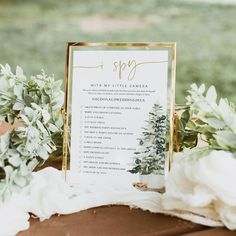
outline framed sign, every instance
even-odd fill
[[[63,155],[63,169],[66,173],[70,169],[69,182],[76,183],[94,184],[99,183],[113,186],[117,184],[129,184],[142,189],[158,189],[163,187],[165,178],[168,173],[172,160],[173,138],[173,124],[175,89],[176,43],[78,43],[68,43],[67,56],[67,70],[65,112],[65,125]]]

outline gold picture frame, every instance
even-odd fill
[[[70,147],[70,111],[72,84],[72,58],[73,50],[77,49],[82,50],[105,50],[136,50],[167,50],[169,54],[168,55],[168,86],[169,92],[168,97],[169,123],[168,150],[167,161],[169,170],[173,161],[173,148],[174,126],[174,115],[175,93],[176,67],[176,43],[172,42],[69,42],[67,45],[66,73],[65,88],[65,100],[63,112],[64,122],[63,152],[62,170],[63,170],[66,179],[67,179],[67,175]]]

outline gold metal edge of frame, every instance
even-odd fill
[[[62,167],[62,171],[64,175],[65,180],[67,180],[67,171],[68,165],[67,167],[68,161],[68,133],[69,123],[68,110],[69,94],[70,90],[69,92],[70,87],[69,85],[70,67],[70,46],[68,42],[67,44],[66,63],[65,67],[66,75],[64,86],[65,95],[64,100],[64,110],[63,115],[64,123],[64,127],[63,132],[64,130],[63,137],[63,148]]]
[[[173,162],[173,152],[174,144],[173,146],[174,140],[174,122],[175,104],[175,95],[176,77],[176,43],[172,43],[172,47],[171,70],[171,96],[172,94],[171,101],[171,109],[170,130],[170,139],[169,156],[169,170],[171,169]]]
[[[115,46],[130,46],[135,47],[133,46],[142,47],[176,47],[176,43],[174,42],[69,42],[68,44],[69,48],[71,46],[92,46],[96,47],[103,46],[105,47],[106,46],[110,47]]]
[[[66,77],[64,89],[65,93],[64,106],[63,113],[64,123],[63,146],[62,170],[64,173],[65,180],[67,179],[68,147],[68,131],[69,123],[68,110],[68,106],[70,91],[70,65],[71,47],[76,46],[93,46],[97,47],[102,46],[117,46],[146,47],[158,47],[171,48],[171,52],[172,56],[171,61],[171,95],[172,93],[171,102],[171,110],[170,115],[171,113],[170,130],[170,140],[168,160],[168,167],[169,171],[173,162],[173,151],[174,125],[174,121],[175,97],[175,92],[176,70],[176,42],[69,42],[67,43],[66,66]]]

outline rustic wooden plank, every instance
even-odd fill
[[[206,229],[208,228],[206,227],[165,215],[152,213],[138,209],[131,209],[125,206],[103,206],[105,207],[100,207],[65,216],[54,216],[50,219],[40,223],[38,220],[32,219],[30,229],[17,235],[20,236],[32,236],[30,235],[39,236],[50,236],[55,235],[60,236],[64,235],[73,236],[77,235],[84,236],[122,236],[146,236],[159,235],[163,236],[172,235],[180,235],[187,233],[194,232]]]
[[[236,235],[236,231],[231,231],[224,227],[219,227],[221,228],[212,228],[204,230],[199,232],[194,232],[185,234],[182,236],[234,236]]]

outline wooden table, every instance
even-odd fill
[[[236,231],[230,231],[225,228],[211,228],[203,226],[179,219],[175,217],[166,216],[161,214],[156,214],[136,209],[131,209],[125,206],[105,206],[91,209],[77,213],[64,216],[55,216],[40,223],[37,219],[31,219],[31,225],[29,230],[19,233],[18,236],[94,236],[150,236],[159,235],[163,236],[165,235],[174,236],[178,235],[193,236],[216,236],[223,235],[221,236],[236,235]]]

